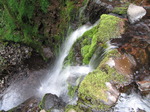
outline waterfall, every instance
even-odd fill
[[[113,49],[117,48],[117,46],[110,44],[110,41],[109,41],[105,43],[104,42],[104,46],[107,46],[105,48],[100,46],[97,48],[90,61],[89,66],[93,69],[97,68],[97,67],[101,61],[102,61],[105,56],[105,54],[106,54]]]
[[[63,45],[62,45],[60,54],[59,54],[58,58],[57,58],[53,68],[48,74],[49,79],[48,77],[46,80],[44,80],[39,89],[39,90],[42,94],[49,93],[56,94],[57,96],[61,96],[60,95],[64,90],[64,88],[66,88],[64,83],[66,82],[67,78],[68,78],[70,73],[67,72],[71,72],[73,70],[72,67],[68,67],[64,70],[62,70],[63,66],[63,63],[67,55],[68,55],[71,48],[75,41],[87,31],[94,27],[97,23],[92,26],[84,25],[76,30],[69,36],[67,38]],[[86,72],[82,73],[83,74],[87,74],[90,70],[90,68],[86,66],[83,66],[79,67],[79,66],[76,68],[74,67],[75,70],[79,72],[80,75],[80,70],[78,71],[78,69],[82,69],[82,70]]]

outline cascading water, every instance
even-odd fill
[[[71,48],[74,43],[79,37],[83,35],[83,33],[87,31],[88,30],[89,30],[94,26],[96,25],[90,26],[85,25],[79,28],[70,35],[67,39],[62,46],[62,48],[59,56],[53,68],[48,75],[50,77],[44,81],[43,82],[41,85],[41,87],[39,89],[41,93],[46,94],[44,93],[49,93],[56,94],[58,96],[64,92],[65,84],[64,84],[69,76],[70,73],[67,72],[71,72],[72,69],[68,69],[72,67],[67,67],[66,69],[62,71],[63,63]],[[79,69],[83,69],[82,70],[82,72],[85,71],[83,74],[85,75],[86,74],[90,71],[90,67],[81,66],[80,68],[78,65],[78,68],[73,68],[75,69],[77,69],[77,72],[78,70]],[[79,71],[79,75],[80,74],[80,70]]]

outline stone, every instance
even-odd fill
[[[132,4],[130,4],[127,11],[128,18],[131,24],[134,23],[142,18],[142,17],[146,15],[146,11],[143,7]]]
[[[114,105],[112,104],[116,103],[116,101],[117,101],[120,94],[118,90],[116,89],[114,85],[113,85],[109,82],[104,83],[106,84],[107,88],[109,88],[109,91],[107,91],[108,99],[108,104],[110,105]]]
[[[38,105],[40,101],[39,98],[33,97],[32,97],[28,99],[24,102],[18,106],[8,111],[11,112],[39,112],[40,111],[40,107],[39,109]]]
[[[135,59],[133,57],[131,61],[131,59],[132,58],[127,55],[121,55],[121,56],[114,59],[115,63],[115,67],[118,72],[125,75],[131,75],[133,73],[133,69],[135,66],[134,61],[135,63]]]
[[[48,48],[43,48],[43,52],[45,57],[48,58],[48,59],[53,57],[53,54],[50,48],[46,47]]]
[[[44,94],[46,95],[44,96],[42,101],[41,102],[40,107],[45,110],[47,111],[51,109],[63,109],[61,108],[65,107],[66,103],[65,105],[65,101],[64,103],[63,100],[57,96],[53,94],[49,93],[48,94]]]
[[[71,109],[67,112],[77,112],[73,109]]]
[[[150,81],[137,81],[137,84],[140,91],[150,91]]]
[[[39,112],[46,112],[44,109]]]
[[[109,8],[111,8],[111,6],[110,6],[106,3],[102,2],[98,0],[97,1],[93,0],[90,0],[87,5],[86,9],[85,10],[85,16],[88,17],[88,18],[90,22],[91,24],[92,22],[92,24],[96,22],[102,14],[105,14],[109,12]]]

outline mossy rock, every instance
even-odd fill
[[[42,109],[47,110],[45,111],[49,112],[54,109],[61,109],[65,107],[66,105],[65,101],[64,103],[63,100],[55,95],[51,94],[52,93],[48,93],[46,94],[45,94],[42,100],[39,105],[39,108]]]
[[[118,56],[119,56],[117,50],[112,50],[112,51],[108,53],[100,64],[97,68],[97,69],[87,75],[81,83],[78,90],[78,94],[79,100],[78,102],[83,105],[90,105],[92,110],[93,109],[104,111],[109,110],[111,106],[113,106],[114,105],[109,105],[109,100],[107,95],[107,91],[109,91],[109,89],[106,85],[107,82],[109,82],[122,85],[127,82],[127,77],[123,75],[118,73],[115,68],[109,66],[107,63],[111,57]]]
[[[75,52],[81,55],[83,64],[89,64],[89,62],[94,53],[99,46],[103,47],[108,40],[109,42],[112,38],[116,38],[120,36],[124,31],[124,20],[118,17],[112,15],[104,14],[100,17],[100,20],[98,24],[94,27],[88,31],[83,34],[77,41],[73,46],[72,49],[74,49]],[[76,50],[76,46],[81,48],[77,50]],[[69,56],[71,56],[71,52],[70,51]],[[71,59],[70,57],[68,60]],[[72,56],[74,56],[73,54]]]

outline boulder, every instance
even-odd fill
[[[114,105],[118,99],[119,95],[120,95],[119,88],[126,85],[130,84],[131,80],[128,76],[125,75],[120,73],[115,69],[114,65],[115,65],[113,60],[120,55],[117,50],[113,50],[108,53],[97,68],[97,69],[87,75],[81,83],[78,90],[78,95],[79,99],[78,104],[82,104],[81,106],[84,108],[82,105],[90,106],[92,109],[96,109],[100,111],[106,111],[110,109],[110,107]],[[112,63],[114,64],[111,64]],[[85,103],[82,103],[83,102]]]
[[[64,103],[63,100],[57,96],[50,93],[47,94],[46,93],[42,100],[40,104],[40,108],[46,110],[47,111],[53,109],[60,109],[64,108],[66,104],[65,105],[65,101]]]
[[[138,81],[137,83],[140,90],[143,91],[150,91],[150,81]]]
[[[49,47],[45,47],[44,49],[43,47],[43,51],[45,58],[49,59],[53,57],[53,54],[50,48]]]
[[[106,3],[102,2],[99,0],[90,0],[87,5],[87,6],[85,10],[85,16],[89,18],[89,22],[93,23],[92,24],[96,22],[98,19],[99,21],[99,17],[103,14],[107,14],[112,7]]]
[[[127,13],[130,23],[134,23],[139,20],[144,16],[146,15],[146,11],[143,7],[132,4],[130,4],[128,8]]]

